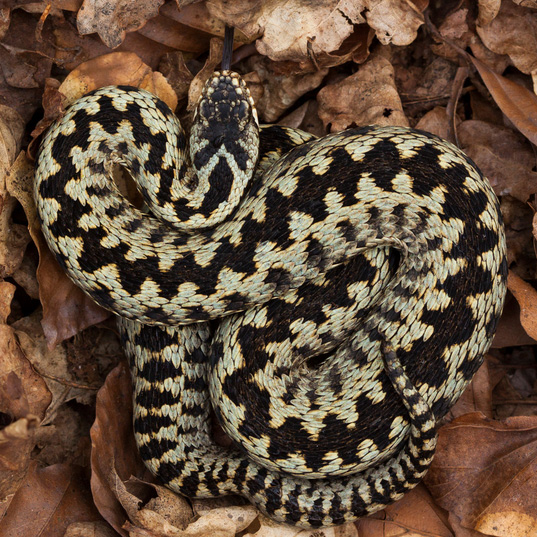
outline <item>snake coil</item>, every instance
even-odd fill
[[[134,378],[134,429],[139,450],[147,466],[170,488],[192,498],[235,493],[246,497],[273,519],[304,527],[340,524],[381,509],[417,484],[430,466],[436,443],[436,423],[456,401],[479,366],[495,332],[505,296],[506,266],[505,238],[498,201],[485,177],[459,149],[435,136],[401,127],[363,127],[319,138],[293,129],[258,126],[255,107],[241,76],[226,70],[214,73],[203,90],[189,140],[168,106],[146,91],[125,87],[105,87],[80,99],[48,131],[41,144],[36,168],[35,197],[46,241],[67,274],[97,302],[115,313]],[[116,164],[129,169],[151,213],[141,213],[122,196],[110,176]],[[236,446],[231,450],[217,446],[211,438],[211,407]]]

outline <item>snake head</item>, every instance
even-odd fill
[[[192,162],[198,171],[212,161],[213,157],[234,159],[239,169],[244,171],[253,169],[257,161],[259,144],[259,125],[254,103],[246,84],[239,74],[227,70],[219,72],[215,72],[206,83],[196,109],[190,136],[190,145]]]
[[[202,136],[218,146],[222,144],[224,140],[233,138],[233,133],[239,138],[244,132],[254,128],[258,128],[258,119],[253,100],[246,84],[239,74],[231,71],[214,72],[205,85],[198,103],[193,124],[201,126],[198,136]]]

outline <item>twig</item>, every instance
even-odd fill
[[[507,404],[522,405],[537,405],[537,399],[514,400],[506,399],[507,400],[503,400],[493,401],[493,405]]]
[[[452,142],[454,142],[457,147],[460,147],[460,145],[457,133],[456,118],[456,112],[459,100],[462,93],[464,83],[468,76],[468,66],[458,68],[453,82],[451,95],[446,108],[446,113],[449,119],[448,134]]]
[[[101,386],[95,387],[77,383],[73,381],[70,381],[66,379],[47,374],[41,372],[36,369],[37,373],[43,377],[53,380],[65,386],[81,389],[93,391],[98,391]]]

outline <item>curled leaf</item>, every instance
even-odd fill
[[[528,335],[534,339],[537,339],[537,291],[529,284],[512,272],[509,272],[507,283],[508,288],[511,292],[519,304],[520,308],[520,317],[521,323]]]
[[[484,63],[471,55],[466,55],[475,66],[484,82],[498,106],[522,134],[524,134],[532,143],[537,144],[537,95],[520,85],[503,76],[499,75],[492,70]]]

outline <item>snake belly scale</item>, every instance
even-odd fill
[[[436,426],[471,380],[492,340],[503,305],[507,273],[505,238],[498,201],[486,179],[460,150],[435,136],[401,127],[363,127],[317,139],[296,129],[260,127],[245,82],[234,72],[214,73],[204,88],[188,140],[173,112],[149,92],[125,87],[105,87],[75,102],[43,138],[36,168],[35,197],[46,241],[69,276],[97,302],[115,313],[134,379],[134,430],[140,452],[147,466],[169,487],[190,498],[240,493],[275,520],[306,527],[340,524],[379,510],[416,485],[430,467],[436,443]],[[121,196],[110,176],[115,163],[130,170],[151,214],[140,212]],[[211,438],[211,408],[235,446],[229,450],[219,447]]]

